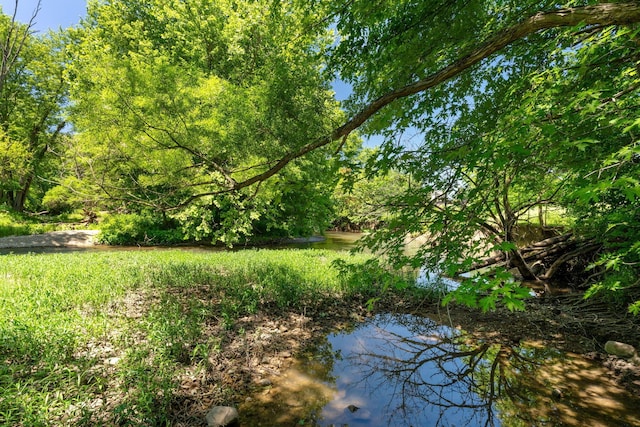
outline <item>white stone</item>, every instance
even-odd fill
[[[631,358],[636,356],[636,352],[635,348],[631,345],[615,341],[607,341],[604,348],[607,353],[615,355],[624,358]]]
[[[223,427],[232,425],[237,422],[239,416],[238,412],[235,408],[231,407],[221,406],[216,406],[211,409],[206,416],[206,419],[208,427]]]

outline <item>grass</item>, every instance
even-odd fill
[[[0,207],[0,237],[37,234],[59,230],[65,230],[71,228],[83,219],[83,215],[80,213],[59,215],[60,216],[44,216],[32,217],[11,211],[4,208]]]
[[[545,227],[570,227],[576,219],[568,214],[564,208],[556,206],[550,206],[544,208],[543,216],[545,225]],[[539,220],[538,207],[530,209],[520,219],[521,223],[539,225]]]
[[[224,351],[224,340],[206,329],[213,319],[219,319],[230,330],[240,317],[261,310],[302,312],[307,307],[338,299],[370,299],[391,279],[399,283],[399,278],[375,268],[367,257],[312,250],[251,250],[235,252],[190,252],[172,251],[86,252],[33,255],[8,255],[0,257],[0,419],[0,425],[33,426],[66,425],[170,425],[178,377],[185,373],[205,369],[211,352]],[[335,264],[353,263],[356,267],[337,270]]]

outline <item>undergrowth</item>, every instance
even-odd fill
[[[403,280],[383,270],[364,255],[354,256],[325,251],[307,250],[250,250],[234,252],[191,252],[169,250],[163,251],[84,252],[35,255],[8,255],[0,257],[0,425],[46,426],[51,425],[170,425],[173,392],[179,372],[205,365],[208,353],[220,350],[220,338],[207,334],[204,325],[211,319],[221,319],[229,329],[242,316],[264,309],[302,312],[306,306],[322,304],[325,300],[357,298],[367,301],[391,285],[395,289]]]
[[[0,207],[0,237],[15,236],[37,234],[60,230],[65,230],[71,228],[76,224],[83,219],[82,214],[66,214],[54,216],[37,216],[32,217],[28,215],[19,213]]]

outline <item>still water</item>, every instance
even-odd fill
[[[271,379],[271,385],[259,391],[240,407],[242,425],[247,426],[407,426],[419,427],[424,426],[640,426],[640,398],[631,395],[607,377],[607,372],[598,365],[578,355],[569,354],[535,343],[504,343],[489,334],[485,337],[470,336],[464,332],[423,317],[387,314],[378,316],[349,330],[325,336],[320,345],[301,357],[289,370]],[[362,235],[349,233],[327,233],[326,238],[292,242],[278,246],[338,250],[350,250]],[[70,251],[70,248],[26,248],[0,251],[4,253]],[[117,248],[101,246],[74,250],[163,250],[167,248]],[[418,279],[421,284],[443,283],[441,279],[423,275]],[[184,247],[185,250],[221,250],[209,247]],[[456,282],[445,280],[444,286],[450,290],[456,286]]]
[[[228,250],[224,247],[207,245],[150,246],[113,246],[103,245],[81,246],[70,246],[62,244],[55,245],[28,247],[0,247],[0,255],[13,254],[22,254],[33,253],[37,254],[48,253],[60,253],[94,251],[156,251],[182,249],[188,251],[215,251]],[[257,246],[247,246],[237,245],[233,250],[252,249],[262,248],[267,249],[284,249],[289,248],[312,249],[322,249],[340,251],[347,251],[352,249],[363,234],[359,233],[331,232],[326,232],[324,236],[318,236],[307,238],[285,240],[280,243]]]
[[[390,426],[640,426],[640,400],[616,385],[599,366],[577,355],[568,354],[533,343],[501,343],[490,339],[472,338],[459,330],[439,324],[428,318],[386,314],[359,325],[352,330],[328,335],[321,345],[298,360],[290,370],[273,379],[273,385],[260,392],[240,408],[247,425],[271,426],[294,425],[367,427]]]

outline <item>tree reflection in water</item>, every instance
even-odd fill
[[[633,422],[638,400],[624,401],[628,397],[619,389],[612,391],[602,384],[598,385],[597,398],[591,399],[582,392],[602,380],[603,372],[592,372],[591,365],[565,359],[560,352],[540,346],[516,346],[500,341],[497,337],[480,339],[438,324],[430,319],[406,315],[385,315],[351,332],[331,335],[320,353],[338,355],[333,362],[332,374],[338,391],[334,399],[325,406],[315,421],[317,425],[380,426],[433,426],[624,425],[629,421]],[[548,374],[539,369],[544,365],[563,367]],[[568,385],[562,377],[565,373],[576,384]],[[607,402],[602,402],[602,394],[606,394]]]
[[[386,422],[390,425],[495,425],[495,412],[494,403],[500,392],[513,390],[505,371],[510,352],[505,348],[484,343],[473,345],[464,344],[464,338],[454,330],[437,324],[429,319],[410,316],[395,316],[391,324],[385,315],[361,331],[359,339],[355,341],[356,346],[345,352],[342,348],[345,343],[337,336],[332,340],[334,347],[338,346],[346,356],[345,360],[354,367],[355,378],[338,375],[343,380],[351,383],[350,389],[358,389],[369,394],[366,399],[356,397],[355,401],[368,401],[371,406],[371,399],[377,400],[376,408],[385,407]],[[369,426],[373,420],[351,419],[349,425],[355,425],[360,421]],[[525,364],[519,371],[527,371],[529,362],[522,358],[516,358]],[[331,414],[323,410],[323,415],[333,419],[339,410]],[[382,398],[376,397],[382,389],[387,392]]]

